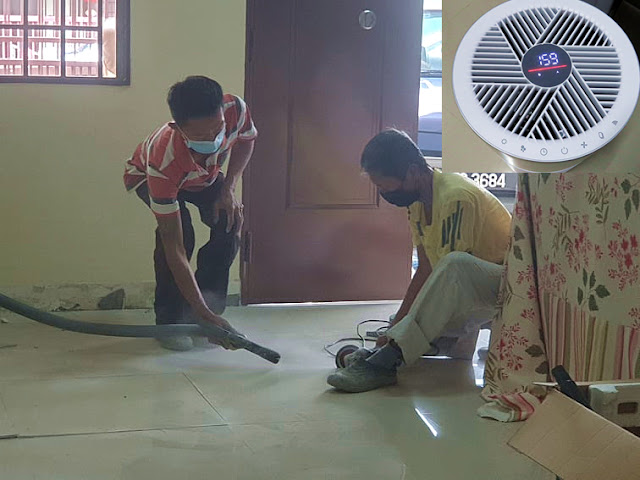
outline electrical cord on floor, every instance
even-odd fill
[[[365,324],[374,323],[380,323],[385,324],[377,329],[376,328],[376,332],[378,336],[382,334],[388,329],[390,325],[390,321],[384,320],[370,319],[359,322],[356,327],[356,333],[357,337],[348,337],[342,338],[336,341],[326,345],[323,348],[324,351],[333,357],[335,357],[337,353],[333,353],[330,349],[336,345],[344,342],[351,341],[360,341],[361,348],[365,348],[367,341],[371,342],[375,342],[377,338],[373,339],[368,338],[360,333],[360,327]]]
[[[357,337],[345,337],[324,346],[323,350],[330,355],[335,358],[337,354],[332,352],[330,349],[335,346],[341,343],[351,341],[355,341],[360,343],[361,348],[366,348],[366,342],[375,342],[378,336],[384,335],[384,333],[391,327],[391,321],[370,319],[357,323],[356,330]],[[382,323],[383,325],[375,330],[376,334],[376,338],[368,338],[360,333],[360,327],[363,325],[369,323]],[[429,343],[432,349],[427,353],[431,356],[440,356],[441,348],[435,341]]]
[[[358,341],[363,339],[356,337],[345,337],[324,346],[323,349],[324,351],[333,357],[335,357],[337,353],[333,353],[330,349],[336,345],[343,342],[350,341]],[[364,349],[365,344],[363,341],[362,346]]]

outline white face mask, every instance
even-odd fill
[[[183,132],[182,133],[186,140],[187,147],[198,153],[203,154],[208,154],[208,155],[216,153],[220,148],[224,140],[225,136],[225,129],[224,125],[221,131],[213,141],[197,141],[189,140]]]

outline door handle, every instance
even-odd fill
[[[359,23],[362,29],[367,30],[372,30],[375,26],[377,22],[377,18],[376,13],[370,10],[363,10],[359,16]]]

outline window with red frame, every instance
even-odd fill
[[[52,83],[129,84],[129,0],[0,0],[0,82]]]

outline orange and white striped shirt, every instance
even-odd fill
[[[240,141],[253,141],[258,135],[246,103],[239,97],[227,94],[223,98],[223,107],[225,123],[225,137],[219,151],[207,157],[204,168],[195,162],[183,137],[179,132],[171,128],[168,123],[157,129],[138,146],[131,158],[126,161],[124,180],[127,191],[133,191],[146,182],[148,185],[152,212],[157,216],[175,215],[179,212],[178,195],[180,190],[197,191],[212,185],[229,156],[233,146]]]

